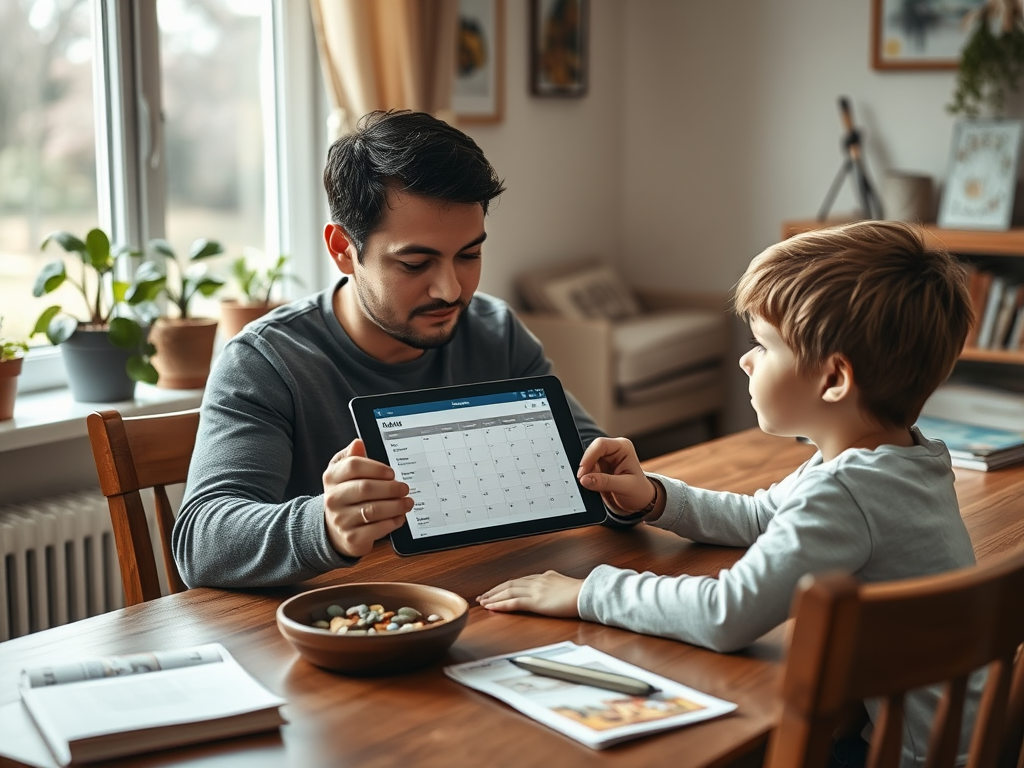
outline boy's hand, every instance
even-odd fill
[[[577,475],[580,482],[584,487],[599,492],[607,504],[628,513],[643,509],[651,502],[652,486],[642,469],[633,444],[627,438],[613,438],[601,437],[593,441],[583,455]]]
[[[516,611],[527,611],[549,616],[578,618],[577,601],[584,580],[571,578],[553,571],[543,573],[507,581],[491,589],[477,598],[480,605],[488,610],[505,612]]]
[[[323,475],[325,524],[331,545],[340,554],[351,557],[360,557],[370,552],[375,541],[400,528],[413,505],[407,484],[396,479],[392,468],[380,462],[367,458],[363,441],[356,439],[333,457]]]

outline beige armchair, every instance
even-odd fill
[[[706,419],[712,436],[720,434],[719,418],[726,399],[726,361],[729,351],[729,324],[726,297],[625,286],[613,268],[593,258],[526,273],[516,280],[525,309],[518,314],[526,326],[538,337],[566,390],[572,393],[608,434],[634,437],[700,418]]]

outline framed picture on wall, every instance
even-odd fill
[[[1023,122],[1014,120],[961,120],[955,125],[950,160],[939,211],[938,224],[943,228],[1006,230],[1010,227],[1013,208]]]
[[[986,0],[959,0],[952,2],[943,0],[872,0],[872,67],[882,70],[924,70],[957,69],[961,51],[973,29],[976,16]]]
[[[587,31],[589,20],[589,0],[531,0],[530,29],[531,91],[535,96],[556,97],[580,97],[586,93],[589,69]]]
[[[503,117],[504,0],[459,0],[455,81],[453,91],[453,110],[461,123],[498,123]]]

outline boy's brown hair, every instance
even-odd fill
[[[753,259],[735,289],[734,310],[747,321],[756,316],[774,326],[796,356],[798,371],[805,374],[826,363],[830,355],[841,353],[849,359],[860,395],[860,406],[885,427],[908,427],[916,421],[926,399],[948,377],[963,347],[974,316],[967,289],[967,269],[944,249],[926,246],[921,229],[894,221],[866,221],[801,234],[770,247]]]

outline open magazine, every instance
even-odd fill
[[[717,717],[735,710],[736,704],[713,697],[635,666],[590,647],[565,642],[446,667],[444,671],[451,678],[467,686],[496,697],[535,720],[592,748],[599,749],[629,739]],[[661,690],[645,696],[636,696],[532,674],[512,664],[510,659],[522,656],[539,657],[587,668],[624,675],[645,682]]]

